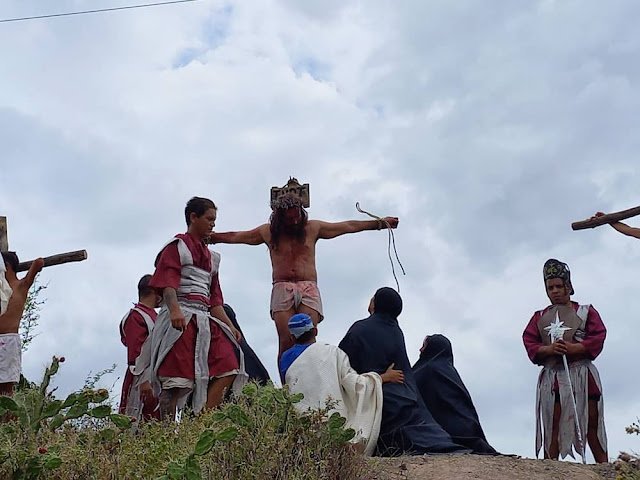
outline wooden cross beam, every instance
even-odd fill
[[[76,251],[58,254],[43,258],[44,262],[44,267],[63,264],[65,263],[82,261],[87,259],[87,254],[86,250],[80,250]],[[7,218],[3,216],[0,216],[0,251],[9,251],[8,237]],[[27,271],[33,262],[33,260],[22,262],[18,265],[18,272]]]
[[[571,224],[573,230],[579,230],[596,227],[601,225],[614,223],[640,214],[640,206],[622,211],[608,214],[582,221],[574,222]]]

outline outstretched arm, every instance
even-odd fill
[[[44,265],[44,260],[40,257],[35,259],[31,265],[26,275],[23,279],[24,285],[27,290],[32,286],[38,273],[43,269]]]
[[[632,227],[624,223],[620,222],[610,223],[610,226],[619,232],[625,234],[623,235],[631,236],[636,238],[640,238],[640,228]],[[598,212],[591,218],[596,218],[604,215],[604,212]]]
[[[212,232],[209,237],[210,243],[238,244],[259,245],[265,242],[263,231],[269,226],[265,224],[248,231],[230,232]]]
[[[386,227],[388,225],[396,229],[399,221],[397,217],[386,217],[381,220],[365,220],[361,221],[355,220],[333,223],[329,222],[317,221],[319,227],[318,234],[318,238],[326,239],[330,239],[344,234],[361,232],[367,230],[379,230]]]
[[[640,239],[640,228],[632,227],[621,222],[617,222],[609,225],[611,225],[614,229],[626,235],[634,237]]]

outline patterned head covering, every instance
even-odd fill
[[[545,262],[543,269],[543,278],[545,282],[549,279],[559,278],[563,280],[565,287],[569,293],[569,295],[573,295],[575,293],[572,285],[569,266],[567,264],[555,259],[550,259]]]
[[[301,336],[308,331],[312,330],[314,327],[311,317],[307,314],[299,313],[292,316],[288,322],[288,326],[291,334],[297,339]]]

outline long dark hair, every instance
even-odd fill
[[[280,238],[284,232],[285,227],[284,222],[285,214],[288,208],[275,208],[272,213],[269,220],[271,237],[270,248],[273,250],[277,250]],[[299,208],[301,213],[302,219],[296,230],[292,236],[300,243],[304,243],[306,236],[306,227],[308,220],[308,215],[305,209],[301,206],[288,207],[291,208]]]

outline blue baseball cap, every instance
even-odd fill
[[[288,322],[288,326],[291,333],[296,339],[298,338],[308,331],[312,330],[314,327],[311,317],[307,314],[303,313],[299,313],[292,316]]]

